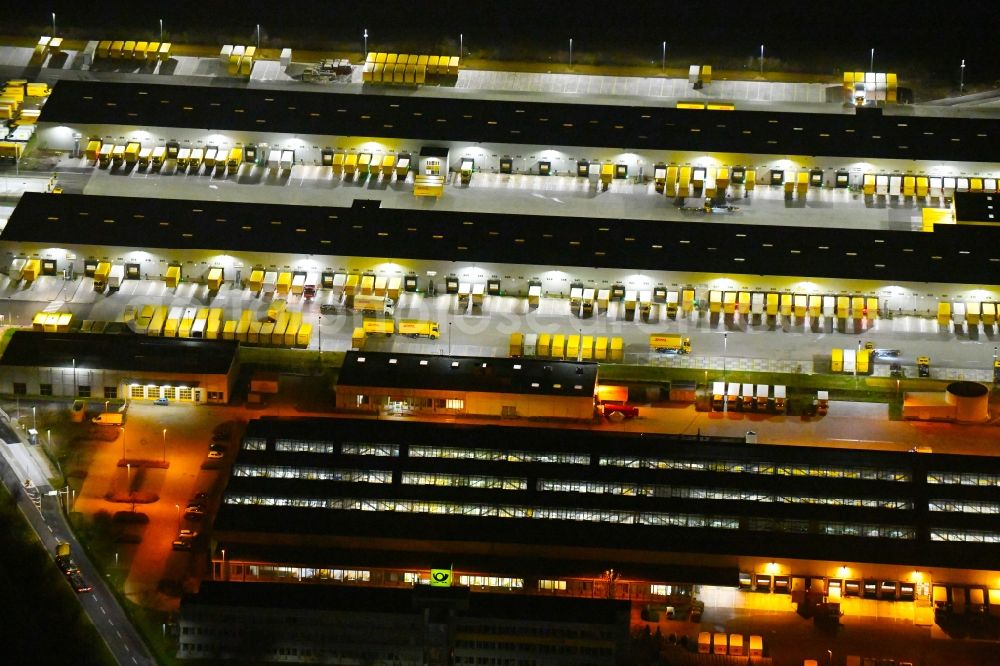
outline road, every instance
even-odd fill
[[[52,555],[58,542],[68,542],[85,580],[93,586],[93,592],[78,595],[81,605],[119,664],[152,665],[156,663],[138,633],[126,616],[117,600],[68,527],[61,505],[61,496],[48,484],[46,470],[40,468],[38,455],[21,441],[7,442],[12,434],[20,440],[19,430],[11,424],[5,413],[0,412],[0,420],[5,426],[0,434],[5,441],[1,445],[0,475],[16,499],[18,506],[47,551]],[[31,478],[38,488],[40,499],[40,510],[22,487],[25,478]],[[26,403],[20,407],[26,409],[31,406]]]

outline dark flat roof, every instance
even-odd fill
[[[541,548],[570,548],[574,556],[592,560],[608,549],[631,550],[635,566],[663,564],[661,553],[679,552],[883,562],[927,566],[986,567],[997,558],[996,543],[931,539],[933,529],[985,534],[997,531],[993,514],[930,509],[931,499],[947,498],[974,503],[995,501],[994,487],[978,483],[978,475],[1000,475],[999,458],[788,446],[755,445],[671,435],[525,427],[350,419],[265,419],[250,421],[244,439],[264,446],[240,450],[233,470],[275,467],[317,471],[301,478],[232,475],[215,522],[217,536],[232,552],[284,546],[288,554],[273,561],[298,558],[300,547],[324,549],[405,550],[400,544],[420,542],[412,557],[442,550],[454,552],[459,567],[476,570],[487,559],[523,557],[522,543]],[[944,480],[969,475],[966,481],[928,482],[930,472]],[[440,484],[429,479],[469,478],[471,482]],[[290,504],[260,502],[259,498],[286,498]],[[510,481],[504,487],[471,479]]]
[[[504,101],[464,98],[412,97],[383,90],[381,94],[347,94],[220,87],[60,80],[43,108],[40,122],[51,123],[169,127],[300,134],[401,138],[434,141],[493,142],[550,146],[612,147],[625,149],[702,150],[747,153],[977,161],[994,161],[1000,149],[1000,135],[996,120],[910,116],[900,107],[900,115],[796,113],[776,111],[702,111],[650,106],[623,106],[549,102]]]
[[[339,372],[338,386],[401,388],[449,391],[505,393],[570,397],[593,397],[597,379],[598,363],[589,362],[510,358],[447,356],[438,355],[348,351]]]
[[[938,225],[934,233],[896,231],[568,217],[369,208],[344,208],[60,194],[24,193],[0,237],[0,241],[30,241],[50,244],[123,246],[127,248],[206,249],[255,252],[492,262],[546,266],[568,266],[817,277],[829,277],[980,284],[997,284],[1000,265],[1000,229],[970,225]]]
[[[966,223],[994,225],[1000,228],[1000,194],[994,193],[966,192],[955,192],[954,197],[956,220],[960,223]]]
[[[238,351],[238,343],[233,341],[176,339],[129,335],[74,333],[49,333],[33,331],[15,331],[0,361],[0,366],[26,366],[71,368],[75,362],[76,369],[101,369],[144,372],[196,374],[227,374]]]

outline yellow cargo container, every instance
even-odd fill
[[[163,336],[173,338],[177,337],[177,332],[180,324],[180,320],[175,318],[167,318],[163,331]]]
[[[565,357],[570,360],[577,360],[580,353],[580,336],[575,334],[567,337],[566,342],[566,346]]]
[[[111,43],[109,55],[113,59],[120,59],[122,56],[122,51],[123,51],[125,42],[122,40],[115,40]]]
[[[288,313],[282,313],[278,318],[274,325],[271,335],[270,344],[279,346],[284,344],[284,337],[286,333],[289,319]]]
[[[259,334],[258,343],[264,345],[268,345],[272,344],[272,338],[275,328],[275,322],[262,322]]]
[[[548,333],[540,333],[538,337],[536,352],[536,356],[541,357],[547,357],[551,356],[551,335]]]
[[[248,283],[248,289],[253,292],[257,293],[262,289],[264,273],[264,270],[254,269],[251,273]]]
[[[797,173],[796,182],[796,191],[799,196],[804,196],[807,192],[809,185],[809,173],[806,171],[801,171]]]
[[[831,354],[831,372],[843,372],[843,349],[839,348],[833,348]]]
[[[838,296],[836,303],[836,317],[842,319],[846,319],[850,317],[850,298],[846,296]]]
[[[222,339],[227,340],[232,340],[236,339],[236,331],[238,323],[236,320],[227,320],[224,324],[222,335]]]
[[[922,176],[916,177],[916,196],[919,198],[924,198],[928,195],[928,191],[929,181],[928,177]]]
[[[184,338],[191,338],[191,332],[194,321],[195,320],[190,318],[186,318],[181,320],[180,325],[178,329],[178,333],[177,337]]]
[[[819,317],[822,311],[822,297],[818,295],[809,295],[809,315],[814,318]]]
[[[247,344],[260,344],[260,335],[263,324],[262,322],[253,321],[249,324],[247,335]]]
[[[748,292],[744,292],[740,291],[738,295],[738,305],[737,310],[740,315],[748,315],[750,308],[751,294]]]
[[[869,320],[875,320],[878,316],[878,297],[866,297],[866,315]]]
[[[767,316],[778,316],[779,300],[779,295],[776,293],[766,293],[766,301],[765,312]]]
[[[938,307],[937,320],[939,325],[947,327],[950,324],[952,315],[951,310],[951,302],[939,302]]]
[[[853,319],[859,320],[865,317],[865,301],[864,297],[856,297],[851,298],[851,307]]]
[[[786,316],[791,316],[793,309],[793,294],[780,294],[780,303],[779,310],[781,315]]]
[[[724,314],[734,314],[736,310],[736,303],[737,293],[735,292],[728,291],[724,292],[723,303],[723,310]]]
[[[354,329],[352,336],[352,348],[359,350],[363,348],[366,335],[364,330],[361,326]]]
[[[580,358],[583,360],[593,360],[594,356],[594,336],[583,336],[581,341],[580,354]]]
[[[334,175],[341,175],[344,170],[344,153],[337,152],[333,155],[332,162],[332,171]]]
[[[248,333],[252,322],[248,320],[247,321],[241,320],[236,325],[234,338],[237,340],[244,343],[248,343]]]
[[[806,295],[796,294],[794,296],[794,314],[796,318],[801,318],[805,316],[807,311],[809,298]]]
[[[39,311],[35,314],[33,318],[32,325],[33,329],[39,331],[44,331],[45,327],[45,323],[47,319],[49,313]]]
[[[280,272],[278,278],[276,285],[276,291],[279,295],[284,296],[288,295],[291,286],[292,276],[291,272]]]
[[[682,292],[682,312],[686,314],[692,312],[695,294],[694,289],[684,289]]]
[[[349,274],[345,280],[344,289],[345,296],[353,296],[357,292],[357,288],[360,280],[360,274]]]
[[[623,360],[624,356],[624,349],[623,338],[615,336],[611,338],[609,357],[609,360],[613,362],[619,362]]]
[[[710,313],[717,314],[721,312],[722,308],[722,292],[717,290],[711,290],[709,293],[709,305]]]
[[[982,309],[983,325],[991,327],[995,324],[997,315],[997,307],[995,303],[989,302],[984,302],[982,305]]]
[[[749,169],[745,171],[744,187],[747,192],[755,190],[756,171],[753,169]]]
[[[554,334],[552,337],[552,342],[550,356],[553,358],[561,359],[565,357],[566,335],[562,334]]]
[[[510,334],[508,349],[508,355],[511,357],[519,357],[523,356],[524,348],[523,342],[524,340],[524,335],[518,331]]]
[[[301,325],[302,316],[299,312],[290,313],[288,327],[286,328],[285,345],[290,347],[295,345],[296,340],[296,336]]]
[[[858,374],[867,374],[871,371],[870,362],[870,357],[871,351],[867,349],[860,349],[856,355],[856,370]]]
[[[311,342],[312,324],[306,323],[301,325],[297,332],[295,346],[302,348],[306,348]]]
[[[85,151],[85,159],[89,161],[96,161],[98,158],[102,144],[102,141],[98,139],[92,139],[88,141]]]
[[[168,288],[176,288],[181,278],[181,267],[176,265],[168,267],[165,276],[165,283]]]
[[[208,339],[218,339],[219,336],[221,321],[216,319],[209,319],[206,324],[205,337]]]
[[[870,196],[874,195],[875,191],[875,174],[863,174],[863,194],[866,196]]]
[[[373,294],[374,290],[374,286],[375,276],[371,275],[365,275],[361,277],[360,288],[360,293],[363,295],[369,295]]]
[[[594,353],[594,360],[601,361],[607,360],[608,354],[608,338],[605,336],[600,336],[596,338]]]
[[[346,155],[344,163],[344,174],[351,176],[357,171],[358,163],[358,155],[355,153],[350,153]]]

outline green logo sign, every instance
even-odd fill
[[[452,583],[452,571],[449,569],[432,569],[430,573],[430,582],[431,586],[449,587]]]

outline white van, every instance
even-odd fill
[[[118,426],[122,425],[124,421],[124,415],[119,412],[103,412],[92,418],[92,423],[99,425]]]

